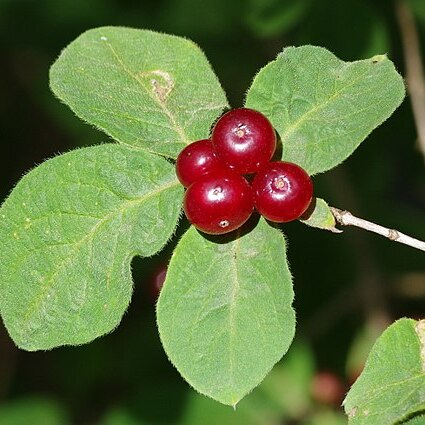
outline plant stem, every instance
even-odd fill
[[[425,86],[424,73],[422,63],[419,38],[414,17],[407,0],[396,0],[395,3],[396,16],[400,29],[405,60],[407,87],[410,97],[415,122],[418,135],[419,146],[425,158]]]
[[[340,225],[349,226],[355,226],[381,235],[393,241],[399,242],[420,250],[425,251],[425,242],[419,240],[406,235],[396,230],[387,228],[363,219],[356,217],[348,211],[342,210],[332,207],[330,208],[336,220]]]

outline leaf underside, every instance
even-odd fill
[[[115,144],[106,144],[74,151],[48,160],[23,177],[0,209],[0,239],[2,243],[0,262],[0,310],[5,324],[12,338],[19,347],[28,350],[49,349],[60,345],[85,343],[112,330],[117,326],[129,303],[132,291],[130,262],[135,255],[150,256],[160,250],[173,233],[180,212],[182,189],[176,180],[173,167],[163,158]]]
[[[158,327],[163,345],[170,359],[185,379],[198,391],[228,405],[236,405],[238,401],[260,383],[273,366],[287,350],[293,339],[295,327],[295,314],[291,306],[293,299],[291,276],[286,263],[285,240],[279,230],[270,227],[262,218],[254,230],[230,241],[207,239],[192,226],[179,242],[168,269],[166,281],[160,295],[157,310]]]
[[[53,92],[81,118],[99,128],[119,142],[152,152],[175,158],[186,145],[196,140],[208,137],[212,123],[228,105],[225,95],[203,52],[191,41],[183,38],[146,30],[116,27],[102,27],[87,31],[66,47],[50,70],[50,84]]]
[[[307,211],[300,219],[301,222],[311,227],[319,228],[324,230],[328,230],[337,233],[341,231],[335,228],[336,223],[335,218],[329,206],[324,200],[319,198],[315,198]]]
[[[385,55],[375,56],[366,60],[351,62],[343,62],[326,49],[314,46],[286,47],[277,58],[262,68],[255,78],[246,96],[246,106],[260,111],[268,117],[276,129],[281,140],[282,160],[296,163],[305,169],[311,175],[329,170],[345,160],[373,130],[389,117],[403,100],[405,93],[402,77],[397,73],[392,62]]]

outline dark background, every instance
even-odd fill
[[[160,344],[155,324],[152,284],[156,274],[167,262],[173,246],[152,260],[134,260],[135,289],[132,303],[120,326],[112,333],[85,346],[61,348],[49,352],[27,353],[16,349],[4,329],[0,329],[0,425],[40,424],[129,425],[157,424],[208,425],[340,424],[345,422],[338,404],[348,386],[360,371],[366,354],[377,336],[393,321],[404,316],[418,318],[424,314],[425,266],[423,253],[357,229],[346,229],[341,236],[309,228],[297,222],[283,226],[289,242],[289,258],[294,279],[298,327],[296,341],[288,356],[274,370],[264,385],[241,403],[236,413],[196,394],[181,378],[168,361]],[[80,121],[51,94],[48,84],[48,69],[62,49],[82,32],[95,26],[120,25],[149,29],[185,36],[197,42],[205,52],[220,79],[233,107],[242,106],[244,95],[255,73],[286,46],[308,44],[324,46],[344,60],[357,60],[386,52],[405,76],[405,57],[395,5],[392,1],[270,0],[61,0],[0,0],[0,38],[1,48],[0,85],[0,192],[3,200],[26,171],[47,158],[83,145],[91,145],[108,140],[106,136]],[[425,217],[424,152],[420,151],[409,97],[391,118],[371,134],[366,142],[344,163],[335,169],[314,179],[316,194],[337,207],[350,210],[356,215],[425,239]],[[419,38],[425,48],[425,2],[413,0],[406,3],[413,16]],[[336,394],[323,398],[330,387]]]

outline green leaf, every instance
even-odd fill
[[[160,295],[157,310],[158,326],[163,345],[170,359],[182,375],[196,390],[225,404],[234,406],[249,392],[260,383],[273,366],[288,349],[294,336],[295,324],[295,313],[291,306],[293,299],[291,276],[286,263],[285,241],[281,233],[261,219],[254,230],[230,240],[222,238],[206,238],[193,228],[189,229],[178,244],[169,266],[166,281]]]
[[[315,198],[312,203],[307,212],[305,213],[300,221],[305,224],[309,226],[331,231],[335,233],[339,233],[342,232],[335,227],[336,223],[335,218],[329,206],[324,200],[319,198]]]
[[[193,42],[179,37],[143,30],[115,27],[104,27],[86,31],[66,48],[51,68],[50,81],[52,91],[81,118],[103,130],[119,142],[174,158],[190,142],[209,136],[210,126],[227,105],[226,97],[204,54]]]
[[[372,130],[388,118],[403,100],[405,92],[402,78],[396,71],[392,62],[385,55],[375,56],[370,59],[353,62],[344,62],[325,49],[313,46],[287,47],[276,59],[264,67],[256,76],[246,98],[246,106],[263,112],[271,121],[279,134],[282,144],[282,159],[297,163],[311,174],[327,171],[342,162],[353,152]]]
[[[422,415],[415,417],[407,421],[402,423],[404,425],[424,425],[425,423],[425,415]]]
[[[351,425],[392,425],[406,419],[416,413],[425,410],[425,320],[417,322],[410,319],[401,319],[388,328],[376,342],[369,356],[364,370],[349,392],[343,404]]]
[[[284,360],[276,364],[261,384],[257,387],[255,391],[246,396],[238,405],[236,410],[231,409],[195,392],[190,393],[179,425],[250,425],[287,423],[291,419],[303,417],[311,404],[310,395],[311,380],[314,372],[312,352],[304,345],[294,341]]]
[[[151,256],[161,249],[173,232],[180,211],[182,188],[176,180],[173,166],[161,157],[115,144],[107,144],[73,151],[45,162],[25,176],[18,184],[0,210],[0,238],[2,245],[0,256],[0,310],[9,333],[19,347],[28,350],[49,349],[60,345],[85,343],[114,329],[119,323],[129,303],[132,291],[130,263],[134,255]]]

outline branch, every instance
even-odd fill
[[[406,0],[396,0],[395,4],[396,16],[400,29],[405,59],[407,87],[411,101],[414,119],[418,135],[418,139],[421,152],[425,157],[425,84],[420,49],[418,33],[412,12]]]
[[[355,226],[381,235],[389,239],[412,247],[420,250],[425,251],[425,242],[419,240],[406,235],[394,229],[389,229],[384,227],[360,218],[357,218],[348,211],[344,211],[330,206],[330,208],[336,220],[340,225],[349,226]]]

